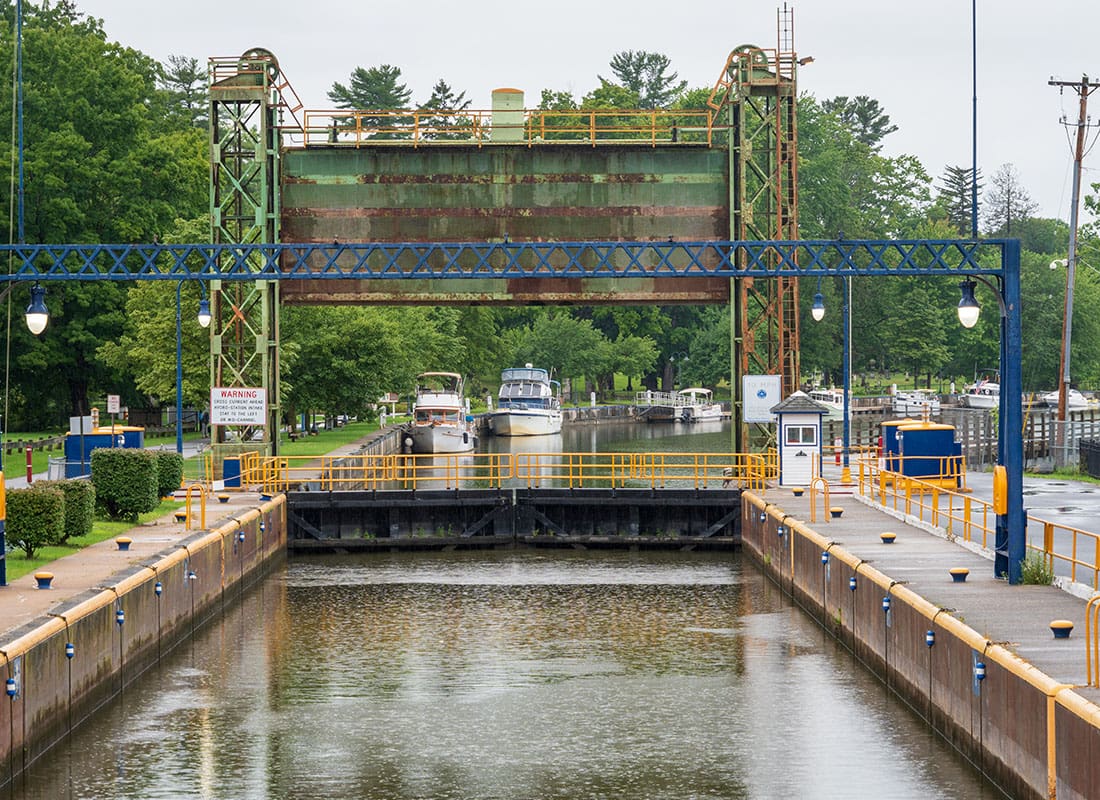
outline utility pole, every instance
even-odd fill
[[[1079,114],[1077,124],[1070,218],[1070,234],[1067,265],[1067,282],[1062,343],[1058,412],[1058,429],[1057,440],[1060,445],[1055,461],[1061,465],[1067,461],[1066,444],[1067,403],[1070,386],[1070,353],[1072,330],[1073,296],[1075,278],[1079,199],[1086,130],[1088,126],[1087,101],[1090,94],[1100,86],[1100,82],[1091,81],[1084,74],[1079,82],[1057,81],[1052,78],[1047,84],[1062,88],[1069,87],[1078,93],[1079,101]]]

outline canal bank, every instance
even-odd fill
[[[1088,687],[1085,639],[1085,600],[1051,586],[1010,586],[994,577],[992,563],[982,554],[893,518],[853,497],[833,498],[833,505],[844,510],[836,519],[820,507],[815,522],[810,499],[777,492],[769,497],[745,492],[742,522],[742,545],[774,581],[968,759],[1014,798],[1096,798],[1100,777],[1100,691]],[[1069,619],[1075,629],[1068,639],[1055,639],[1050,622]],[[965,582],[955,582],[951,570],[969,569]]]
[[[98,708],[123,692],[124,688],[206,620],[230,603],[250,584],[286,557],[285,497],[265,498],[242,492],[216,508],[222,515],[205,530],[193,533],[171,515],[128,532],[125,548],[113,540],[94,545],[51,564],[52,588],[39,589],[33,576],[27,575],[0,590],[4,603],[4,630],[0,635],[0,676],[5,680],[6,698],[0,700],[0,786],[12,779]]]

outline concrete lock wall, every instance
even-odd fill
[[[938,607],[770,504],[756,494],[743,494],[742,544],[774,580],[813,616],[966,757],[1014,798],[1093,798],[1100,783],[1100,708],[972,629],[949,612]],[[985,680],[977,680],[975,666],[979,661],[985,664]],[[927,645],[926,632],[933,631],[934,645]],[[823,563],[822,552],[829,552],[828,565]],[[855,589],[850,588],[850,578],[856,577]],[[882,599],[890,598],[888,613]]]
[[[91,590],[51,610],[49,618],[18,632],[20,636],[0,647],[0,677],[16,679],[17,696],[0,698],[0,783],[10,780],[75,726],[122,690],[175,644],[192,634],[196,627],[234,597],[286,553],[286,519],[285,496],[280,495],[213,530],[197,534],[161,552],[146,565],[114,575],[108,587]],[[66,643],[74,645],[74,657],[66,657]],[[124,616],[121,626],[116,613],[121,610]]]

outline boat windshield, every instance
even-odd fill
[[[462,389],[462,379],[460,375],[453,373],[425,373],[418,376],[417,394],[436,393],[449,393],[460,394]]]
[[[415,422],[420,425],[433,424],[450,424],[457,425],[460,421],[460,413],[457,411],[433,408],[426,409],[417,409],[415,413]]]
[[[502,370],[501,382],[518,381],[530,381],[547,382],[549,378],[547,370],[538,368],[527,367],[523,368],[514,368]]]

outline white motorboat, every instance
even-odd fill
[[[829,412],[827,416],[830,418],[840,418],[843,416],[844,402],[844,393],[842,389],[817,387],[808,392],[808,396],[813,400],[829,408]]]
[[[529,363],[522,368],[504,369],[501,376],[502,383],[498,395],[498,409],[489,416],[489,427],[496,436],[527,436],[555,434],[561,432],[562,416],[560,401],[560,383],[550,379],[547,370],[535,368]]]
[[[999,407],[1000,399],[1000,384],[986,379],[967,386],[959,399],[962,406],[977,409],[990,409]]]
[[[683,389],[678,392],[679,404],[679,419],[683,422],[696,422],[711,419],[720,419],[722,415],[722,409],[720,404],[713,402],[713,394],[711,390],[697,387]]]
[[[918,390],[904,392],[900,391],[894,393],[892,400],[892,411],[896,414],[913,417],[919,417],[925,415],[938,415],[941,410],[941,404],[938,396]]]
[[[1089,399],[1079,391],[1071,388],[1067,390],[1066,406],[1067,410],[1080,410],[1088,408],[1090,405]],[[1042,396],[1043,402],[1050,408],[1058,408],[1059,404],[1059,391],[1055,390]]]
[[[459,453],[473,450],[476,443],[472,417],[468,415],[463,394],[463,380],[460,374],[446,372],[429,372],[419,375],[413,418],[407,429],[409,444],[413,453]]]

